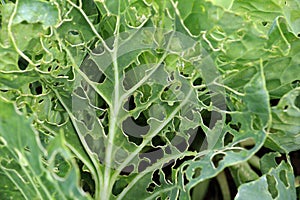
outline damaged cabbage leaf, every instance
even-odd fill
[[[280,154],[271,153],[261,156],[261,149],[286,153],[299,150],[299,65],[299,2],[295,0],[244,1],[234,0],[135,0],[67,1],[18,0],[14,1],[2,0],[0,10],[0,179],[4,180],[0,187],[1,198],[10,199],[150,199],[191,199],[196,196],[205,196],[204,190],[196,189],[225,174],[228,167],[234,180],[229,187],[238,187],[238,193],[226,196],[226,187],[219,187],[224,198],[249,199],[263,187],[262,199],[294,199],[296,195],[293,170],[288,157],[278,164],[274,161]],[[254,171],[251,161],[254,157],[261,160],[261,165],[257,164]]]
[[[42,147],[38,132],[33,130],[31,124],[31,120],[27,119],[15,110],[15,106],[11,103],[6,102],[1,99],[0,104],[1,113],[0,120],[0,135],[1,143],[0,150],[1,154],[0,165],[1,176],[5,175],[7,180],[1,188],[1,193],[2,197],[14,198],[20,196],[16,191],[16,187],[25,199],[70,199],[74,198],[81,199],[86,199],[88,198],[78,186],[78,170],[70,152],[65,148],[65,140],[62,133],[56,136],[46,149]]]
[[[292,90],[281,98],[277,106],[272,109],[273,121],[272,126],[270,132],[269,139],[266,145],[273,149],[284,152],[289,153],[289,152],[299,150],[300,130],[300,123],[299,125],[300,117],[300,110],[299,106],[300,100],[300,89],[299,87]]]
[[[258,179],[244,184],[238,188],[238,193],[235,198],[236,200],[253,198],[255,196],[259,193],[259,197],[263,199],[269,200],[276,199],[296,199],[296,193],[294,185],[295,180],[294,179],[293,171],[290,162],[281,161],[278,165],[274,159],[281,156],[277,153],[269,153],[264,156],[261,160],[261,168],[263,175]]]

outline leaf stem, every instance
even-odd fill
[[[224,200],[231,200],[231,196],[229,187],[227,179],[225,175],[224,169],[222,172],[218,174],[216,178],[219,184],[222,194]]]
[[[103,179],[103,183],[102,194],[103,199],[109,199],[110,195],[113,185],[114,181],[111,181],[111,174],[110,176],[111,171],[113,155],[112,155],[114,143],[114,139],[116,131],[117,121],[119,109],[121,108],[122,102],[119,98],[120,88],[119,76],[118,57],[118,48],[119,34],[120,18],[121,17],[117,16],[116,29],[114,34],[116,35],[114,42],[113,52],[111,54],[113,63],[114,75],[114,84],[115,82],[114,89],[113,100],[113,104],[110,108],[111,112],[110,113],[109,128],[108,139],[108,144],[106,148],[105,155],[105,161],[104,166],[105,164],[104,175],[105,179]],[[119,6],[119,12],[120,10],[120,4]]]

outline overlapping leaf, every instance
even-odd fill
[[[88,197],[82,192],[84,191],[78,190],[78,173],[77,169],[74,165],[74,160],[72,160],[71,155],[65,148],[65,140],[60,133],[48,146],[45,150],[41,145],[38,133],[33,130],[28,119],[16,112],[13,104],[5,102],[2,99],[0,105],[2,111],[1,112],[0,136],[1,140],[1,156],[0,163],[2,177],[4,173],[10,181],[11,181],[1,187],[1,194],[10,198],[15,198],[15,195],[12,190],[3,190],[2,188],[12,187],[11,182],[14,183],[25,199],[46,199],[59,198],[66,199],[77,198],[84,199]],[[64,162],[58,159],[62,159]]]
[[[104,1],[37,1],[19,0],[1,5],[0,52],[0,83],[1,111],[0,138],[1,164],[0,177],[9,177],[0,188],[1,196],[28,199],[41,198],[45,199],[58,198],[106,199],[167,199],[190,199],[194,187],[215,176],[228,166],[248,166],[246,162],[264,145],[274,150],[288,153],[299,149],[299,37],[299,13],[299,3],[295,0],[278,1],[198,0],[185,1],[181,0]],[[248,198],[260,187],[265,188],[264,199],[295,198],[292,171],[289,161],[266,167],[266,163],[272,163],[272,156],[262,158],[262,176],[256,180],[257,176],[253,175],[250,183],[235,181],[241,184],[236,199]],[[24,116],[15,112],[18,108]],[[33,121],[28,121],[25,116],[30,117]]]

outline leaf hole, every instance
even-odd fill
[[[157,135],[153,137],[151,142],[154,147],[161,147],[166,145],[166,141],[163,140],[162,137],[161,137],[158,135]]]
[[[185,187],[189,182],[188,178],[187,177],[186,173],[183,173],[183,183]]]
[[[39,87],[38,85],[35,89],[36,94],[42,94],[42,90],[43,91],[41,84]]]
[[[55,82],[54,81],[53,86],[59,86],[61,84],[59,82]]]
[[[263,21],[262,24],[265,28],[268,24],[268,22]]]
[[[128,138],[128,141],[133,143],[137,145],[140,145],[142,143],[143,139],[141,138],[132,136],[125,133]]]
[[[93,47],[92,53],[96,55],[98,54],[99,55],[103,54],[105,51],[104,47],[102,43],[98,44],[100,43],[95,43],[97,44],[93,45],[94,49]]]
[[[38,61],[42,59],[43,58],[43,54],[37,54],[39,55],[35,55],[34,57],[36,61]]]
[[[156,186],[154,183],[150,183],[146,189],[146,191],[152,193],[154,190]]]
[[[103,73],[99,73],[100,75],[97,81],[96,82],[101,84],[102,83],[105,81],[106,77]]]
[[[30,90],[33,95],[37,95],[42,94],[43,90],[43,88],[40,82],[36,81],[37,82],[30,83],[29,86]]]
[[[271,99],[270,101],[270,105],[273,106],[277,106],[280,100],[281,99]]]
[[[194,114],[192,110],[188,110],[188,111],[185,112],[187,113],[182,113],[182,115],[191,121],[195,120],[194,119]]]
[[[171,85],[167,86],[166,86],[163,91],[166,92],[170,90],[171,86]]]
[[[266,59],[265,61],[263,61],[262,65],[265,66],[269,63]]]
[[[282,161],[283,161],[287,162],[287,158],[286,158],[285,154],[281,154],[281,156],[277,157],[275,157],[275,162],[276,160],[277,165],[280,165]]]
[[[226,133],[223,139],[224,146],[226,146],[231,143],[232,143],[234,137],[230,132],[226,132]]]
[[[129,176],[134,170],[135,166],[134,165],[130,165],[125,167],[121,170],[121,171],[120,175],[124,175]]]
[[[128,182],[126,180],[122,179],[117,179],[119,180],[115,181],[115,183],[114,183],[112,191],[113,195],[117,196],[118,195],[125,189],[128,184]]]
[[[30,23],[26,20],[23,20],[23,22],[22,20],[20,24],[24,25],[28,25]]]
[[[190,78],[190,74],[182,72],[180,72],[180,75],[185,78]]]
[[[220,163],[224,158],[226,155],[223,153],[219,153],[215,155],[214,155],[211,160],[214,167],[214,168],[218,168],[218,167]]]
[[[151,163],[145,160],[141,160],[139,164],[138,165],[138,172],[142,172],[143,171],[148,167],[152,164]]]
[[[107,136],[109,132],[109,127],[110,126],[106,125],[104,127],[104,134]],[[106,115],[106,118],[109,118],[107,116],[109,115]],[[104,120],[107,121],[109,120]]]
[[[172,71],[168,77],[168,81],[171,82],[175,80],[174,76],[174,72]]]
[[[222,119],[222,115],[218,112],[213,110],[214,111],[208,111],[209,115],[209,118],[203,118],[203,121],[205,125],[211,129],[213,129],[216,125],[218,121]]]
[[[136,107],[136,105],[134,101],[134,97],[132,94],[129,98],[128,96],[128,100],[124,103],[123,107],[126,111],[130,111],[135,109]]]
[[[40,104],[42,104],[44,101],[44,99],[41,99],[37,102]]]
[[[105,100],[98,94],[97,93],[93,93],[94,95],[95,96],[91,95],[93,97],[89,97],[92,105],[93,105],[103,110],[107,110],[109,107]],[[96,116],[103,116],[103,114],[107,112],[104,111],[100,111],[102,112],[98,112],[102,114],[99,115]]]
[[[104,82],[106,78],[105,74],[100,70],[99,69],[98,65],[96,64],[94,60],[93,60],[88,56],[87,56],[82,63],[80,67],[80,68],[85,75],[86,73],[86,75],[91,81],[96,83],[100,83],[100,84]]]
[[[170,183],[174,183],[174,179],[172,177],[173,166],[175,164],[175,160],[174,159],[170,159],[172,160],[169,160],[169,162],[164,164],[161,170],[163,171],[161,172],[165,175],[163,175],[166,181],[168,181]]]
[[[148,101],[152,94],[152,90],[151,86],[147,85],[149,84],[145,84],[141,86],[138,90],[140,93],[141,91],[141,95],[140,99],[141,103],[144,103],[148,102]]]
[[[198,89],[197,90],[200,94],[198,98],[200,101],[202,96],[201,95],[203,94],[207,94],[209,91],[206,86],[200,86],[196,88]]]
[[[165,149],[165,153],[170,155],[172,152],[170,147],[168,145]]]
[[[193,140],[189,141],[190,146],[189,144],[189,150],[194,151],[196,150],[198,152],[202,151],[207,150],[208,146],[208,143],[207,138],[204,132],[201,127],[197,127],[199,128],[195,128],[197,129],[195,133],[195,137],[191,137],[191,138]],[[194,131],[193,129],[192,131]]]
[[[28,68],[29,62],[22,57],[20,56],[18,60],[18,66],[20,70],[26,70],[27,66]]]
[[[140,114],[137,119],[132,118],[134,117],[129,117],[125,120],[123,121],[122,126],[123,131],[128,135],[140,138],[144,135],[146,135],[150,129],[150,127],[147,122],[147,119],[143,113],[140,113]]]
[[[266,175],[268,186],[268,190],[274,200],[278,195],[278,192],[276,187],[277,183],[274,177],[268,174]]]
[[[0,137],[0,147],[6,146],[7,144],[6,140],[2,137]]]
[[[86,98],[86,95],[82,87],[76,87],[78,88],[74,89],[74,93],[80,97],[85,98]]]
[[[226,114],[226,119],[225,117],[226,123],[226,124],[232,121],[232,118],[230,114]]]
[[[202,168],[198,167],[194,170],[194,172],[192,178],[194,179],[198,178],[201,174]]]
[[[233,129],[237,131],[239,131],[241,127],[241,123],[239,121],[237,124],[233,123],[230,123],[229,126]]]
[[[176,131],[178,132],[180,128],[179,128],[181,123],[181,119],[177,117],[174,117],[173,120],[173,124],[175,127],[174,126],[175,130]],[[175,136],[174,134],[172,138]]]
[[[71,166],[69,162],[60,154],[62,153],[57,153],[55,156],[54,163],[54,167],[53,165],[54,169],[53,170],[55,174],[56,175],[61,178],[63,178],[67,177],[69,173],[71,170]]]
[[[181,87],[182,86],[179,85],[175,86],[175,91],[179,91]]]
[[[178,151],[183,152],[187,150],[189,146],[189,145],[186,140],[186,139],[180,136],[176,135],[171,141],[172,145],[176,147],[177,150],[178,148]]]
[[[83,190],[88,193],[92,196],[94,196],[95,190],[95,182],[92,177],[91,174],[85,171],[81,171],[80,173],[81,175],[80,184]]]
[[[245,33],[246,34],[245,30],[241,29],[236,32],[237,36],[242,37],[244,37]]]
[[[146,165],[140,167],[143,167],[142,170],[146,169],[147,167],[152,165],[152,164],[157,162],[158,160],[163,158],[165,154],[162,148],[154,148],[149,146],[145,146],[142,151],[143,153],[140,154],[140,158],[144,158],[146,160],[151,162]],[[141,168],[138,169],[141,170]]]
[[[288,179],[287,178],[287,174],[285,170],[281,170],[279,174],[280,180],[283,182],[286,187],[289,187]]]
[[[81,82],[81,86],[84,92],[89,92],[90,90],[90,86],[86,81],[82,80]]]
[[[161,184],[160,179],[160,175],[159,170],[155,170],[153,174],[152,175],[152,179],[154,183],[158,186],[162,185]]]
[[[79,34],[80,33],[76,30],[72,30],[67,33],[71,35],[78,36]]]
[[[203,124],[208,127],[210,126],[211,114],[212,112],[207,110],[203,110],[201,114],[203,120]]]
[[[292,82],[291,85],[292,88],[300,87],[300,80],[296,80]]]
[[[85,110],[83,110],[81,118],[81,120],[85,125],[88,130],[92,130],[95,122],[95,117],[90,114],[89,111]]]
[[[199,77],[193,81],[193,86],[197,86],[201,85],[203,81],[201,77]]]

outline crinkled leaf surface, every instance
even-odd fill
[[[27,0],[5,1],[1,2],[0,51],[0,179],[4,180],[0,187],[1,197],[19,199],[176,199],[189,199],[198,192],[194,189],[216,177],[226,168],[235,169],[233,177],[239,188],[235,199],[250,199],[260,190],[263,199],[295,199],[295,192],[293,170],[288,160],[277,164],[274,160],[277,154],[265,155],[261,160],[260,170],[262,175],[258,176],[248,163],[263,146],[282,153],[299,150],[299,65],[299,2],[295,0],[264,1],[216,0],[145,0],[57,1]]]
[[[17,188],[25,199],[73,199],[71,198],[83,199],[88,198],[78,186],[78,172],[70,153],[65,148],[65,141],[61,134],[58,134],[54,140],[49,145],[46,150],[43,148],[37,132],[32,129],[30,121],[16,111],[13,104],[0,100],[1,115],[0,118],[0,133],[1,145],[0,149],[1,155],[0,163],[1,171],[1,176],[6,175],[6,180],[1,187],[1,196],[9,199],[17,197],[21,195],[15,192]],[[61,166],[57,162],[58,157],[65,161],[65,166]],[[63,169],[65,167],[68,169]]]
[[[288,93],[282,97],[277,106],[273,108],[272,113],[273,117],[272,130],[270,135],[268,144],[275,149],[279,151],[289,152],[299,150],[300,126],[300,122],[299,124],[300,118],[299,106],[300,98],[300,88],[295,88]]]

